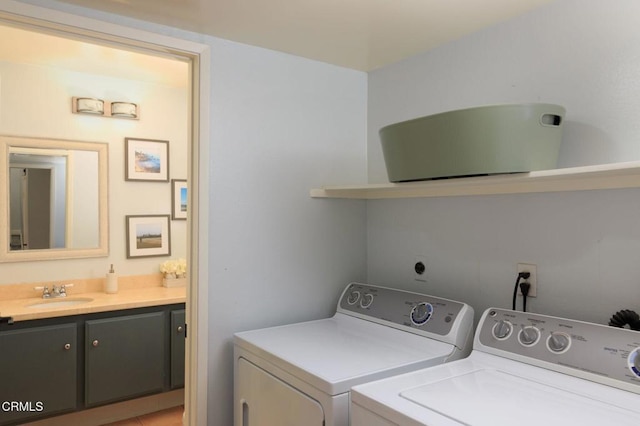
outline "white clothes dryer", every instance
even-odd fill
[[[637,426],[640,422],[640,332],[544,315],[491,308],[485,311],[476,331],[472,353],[466,359],[354,387],[351,392],[352,426],[415,426],[419,425],[436,426],[566,426],[570,425],[593,426]]]
[[[347,426],[349,422],[349,391],[352,386],[462,358],[470,353],[473,336],[473,308],[463,303],[412,292],[352,282],[345,289],[340,297],[335,315],[331,318],[237,333],[234,337],[234,426]]]

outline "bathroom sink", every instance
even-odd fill
[[[45,300],[27,305],[27,307],[32,308],[51,308],[66,307],[70,307],[86,303],[93,301],[93,298],[76,298],[68,299],[62,298],[64,299],[55,299]]]

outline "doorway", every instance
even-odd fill
[[[132,51],[189,62],[189,98],[188,149],[189,214],[187,222],[187,253],[190,281],[187,291],[187,321],[189,328],[187,339],[187,369],[185,389],[185,424],[206,424],[207,355],[206,286],[198,283],[206,283],[208,275],[207,263],[208,253],[206,241],[201,235],[207,235],[206,217],[208,202],[208,187],[206,168],[208,161],[208,104],[209,54],[207,46],[196,43],[155,34],[25,4],[8,1],[0,6],[0,24],[17,27],[110,47],[124,51]]]
[[[55,248],[55,244],[51,238],[51,208],[52,202],[51,198],[52,188],[51,168],[18,168],[17,171],[21,175],[19,183],[22,196],[21,211],[21,231],[23,248],[32,249],[44,249]],[[12,225],[12,230],[17,228]]]

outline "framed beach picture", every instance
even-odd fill
[[[169,182],[169,142],[161,140],[129,138],[125,138],[125,181],[144,181]]]
[[[169,256],[171,252],[170,223],[170,215],[128,215],[125,217],[126,223],[127,258],[131,258],[161,256]]]
[[[172,220],[186,220],[187,216],[187,181],[182,179],[171,179],[172,187]]]

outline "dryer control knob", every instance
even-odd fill
[[[419,326],[424,324],[429,321],[433,313],[434,308],[430,303],[426,302],[421,302],[414,306],[411,311],[410,317],[413,324]]]
[[[369,293],[365,293],[362,297],[360,301],[360,307],[365,309],[369,307],[373,303],[374,297],[373,295]]]
[[[349,305],[353,305],[359,300],[360,296],[360,292],[357,290],[352,290],[347,297],[347,302]]]
[[[640,347],[637,348],[631,352],[628,358],[628,365],[631,371],[636,377],[640,377]]]
[[[532,346],[537,343],[540,336],[540,331],[536,327],[532,326],[527,326],[522,329],[518,335],[518,339],[521,344],[525,346]]]
[[[563,332],[552,332],[547,341],[547,346],[550,351],[557,354],[564,353],[569,347],[571,343],[571,339],[569,335]]]
[[[501,320],[495,324],[492,330],[493,335],[496,339],[500,340],[504,340],[508,338],[511,334],[513,329],[512,323],[506,320]]]

